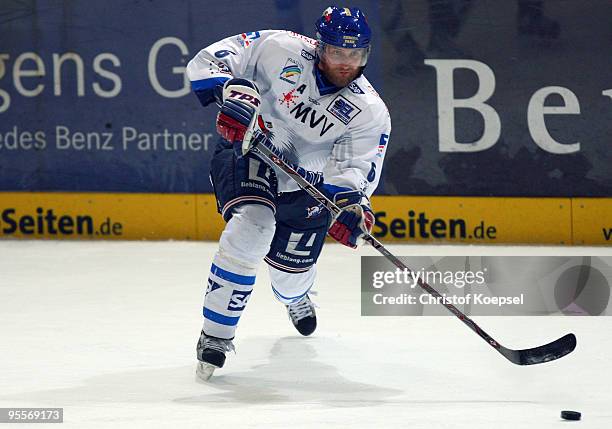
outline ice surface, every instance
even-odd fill
[[[301,428],[319,427],[496,428],[551,428],[573,423],[583,428],[603,428],[612,426],[612,319],[608,317],[474,317],[478,323],[507,347],[524,348],[543,344],[571,331],[578,335],[577,351],[559,361],[531,367],[513,366],[453,317],[360,317],[360,255],[378,255],[368,247],[356,252],[328,243],[318,265],[318,330],[312,338],[299,337],[287,317],[284,307],[273,298],[265,266],[261,267],[253,296],[240,322],[235,342],[237,351],[207,385],[195,382],[195,345],[201,326],[201,309],[205,280],[217,244],[188,242],[102,242],[0,241],[0,407],[64,407],[64,427],[87,428],[232,427]],[[388,246],[396,255],[612,255],[611,248],[432,246],[394,246]],[[559,416],[562,408],[582,411],[582,422],[562,423]]]

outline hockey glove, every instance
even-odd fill
[[[248,80],[239,78],[234,78],[225,82],[222,93],[223,101],[220,111],[217,116],[216,125],[217,131],[224,139],[233,144],[234,148],[239,155],[245,155],[250,148],[250,143],[253,132],[257,124],[257,120],[261,104],[261,100],[257,86],[252,82]]]
[[[348,247],[355,248],[363,243],[363,236],[370,233],[375,220],[374,215],[369,205],[369,200],[363,192],[355,190],[348,190],[335,193],[333,197],[333,202],[342,210],[334,219],[327,233],[335,240]]]

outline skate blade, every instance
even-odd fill
[[[217,367],[213,365],[206,363],[202,362],[198,362],[196,373],[198,379],[204,381],[209,381],[214,372]]]

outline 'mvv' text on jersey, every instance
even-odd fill
[[[320,135],[321,137],[334,126],[334,123],[330,121],[326,115],[321,113],[318,113],[313,107],[304,105],[304,102],[300,102],[289,112],[294,114],[295,118],[306,124],[308,119],[309,120],[308,124],[310,128],[314,129],[320,126]]]

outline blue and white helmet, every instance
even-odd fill
[[[355,50],[353,52],[354,56],[359,58],[359,66],[365,66],[370,50],[371,31],[366,18],[362,11],[358,8],[344,8],[331,6],[326,9],[316,23],[317,39],[319,43],[318,50],[319,57],[323,57],[325,50],[327,44],[338,48]]]

